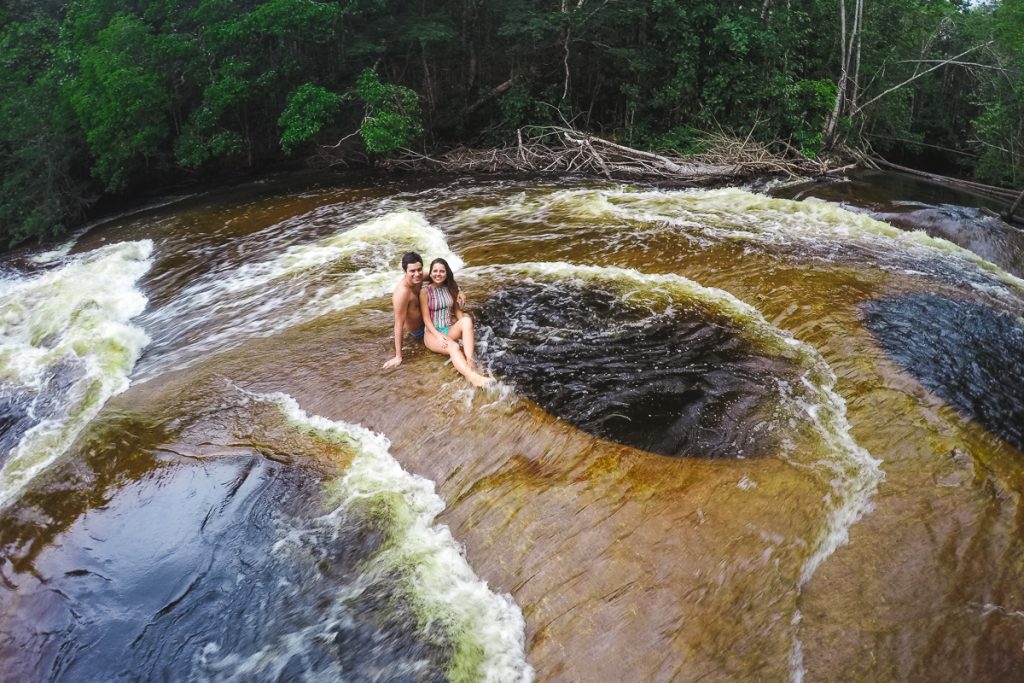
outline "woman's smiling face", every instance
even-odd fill
[[[430,278],[433,283],[439,285],[443,283],[447,278],[447,270],[444,265],[440,263],[435,263],[430,270]]]

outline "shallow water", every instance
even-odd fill
[[[124,677],[205,680],[526,680],[865,679],[1008,680],[1019,669],[1024,631],[1020,497],[1024,479],[1020,432],[1024,288],[1018,265],[1024,237],[955,197],[912,185],[889,197],[868,180],[784,190],[802,201],[732,189],[672,191],[576,181],[368,180],[305,177],[270,181],[185,199],[99,224],[65,249],[8,259],[0,285],[0,502],[0,662],[18,680],[104,680]],[[452,262],[477,320],[481,365],[499,381],[494,389],[474,392],[442,358],[410,345],[399,369],[380,370],[390,353],[390,292],[407,249]],[[941,231],[921,211],[944,215]]]

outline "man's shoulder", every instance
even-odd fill
[[[400,280],[395,286],[393,294],[393,299],[397,302],[404,302],[414,298],[419,294],[414,291],[412,287],[406,284],[404,280]]]

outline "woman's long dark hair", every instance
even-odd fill
[[[442,258],[437,258],[432,261],[428,272],[432,271],[436,264],[442,264],[446,271],[446,278],[441,284],[447,288],[453,299],[453,300],[457,298],[459,291],[459,287],[456,282],[453,272],[446,260]]]

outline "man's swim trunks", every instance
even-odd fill
[[[418,341],[423,341],[425,332],[425,326],[418,331],[411,331],[410,334],[414,339]]]

